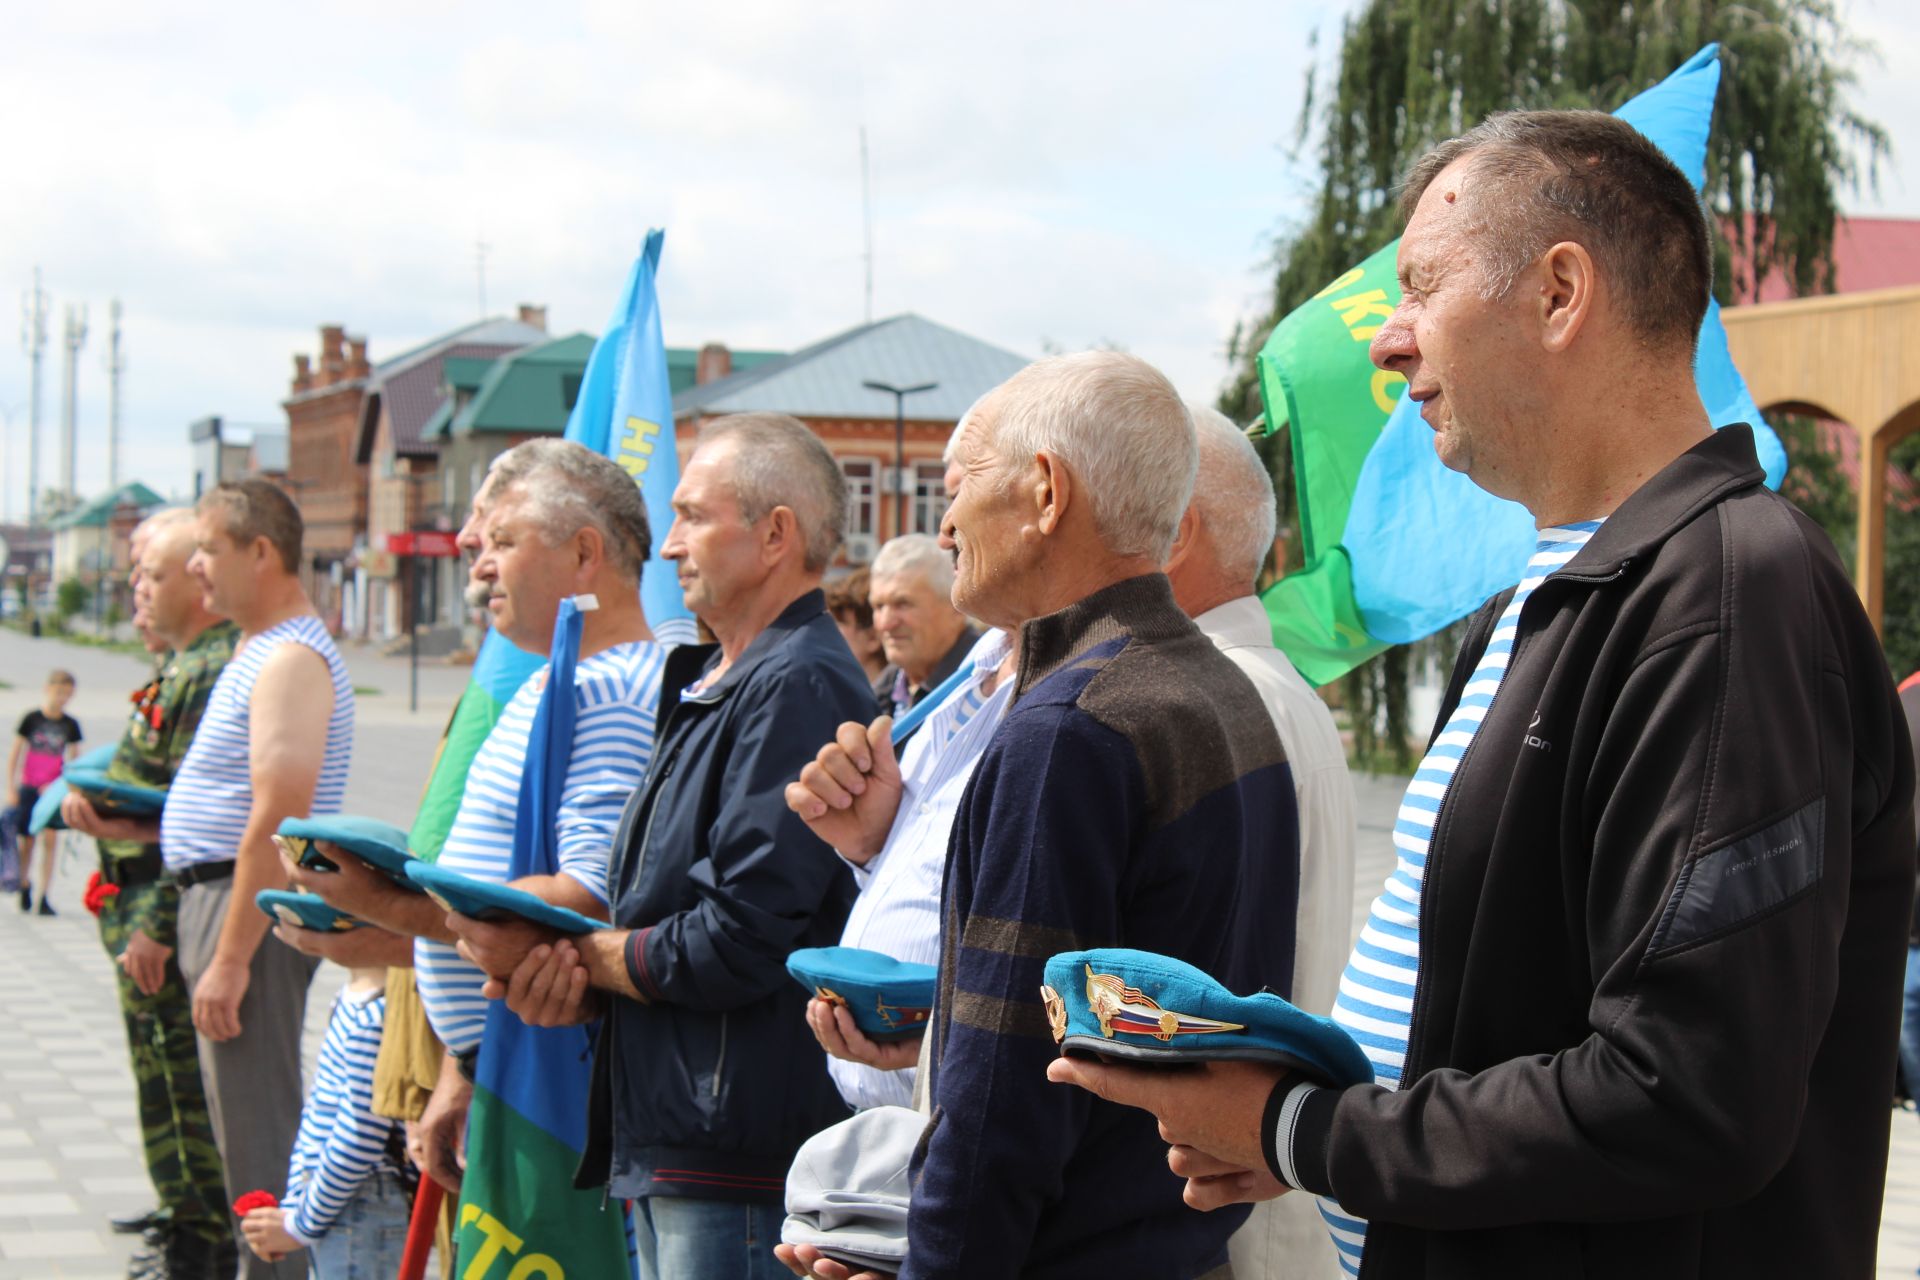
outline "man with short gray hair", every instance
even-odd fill
[[[1318,1195],[1348,1271],[1371,1279],[1588,1275],[1651,1277],[1871,1276],[1875,1270],[1904,949],[1914,882],[1913,756],[1878,639],[1824,533],[1765,484],[1748,427],[1712,425],[1694,383],[1695,340],[1711,297],[1711,227],[1687,176],[1631,125],[1598,112],[1524,112],[1496,117],[1417,163],[1406,186],[1400,304],[1372,339],[1373,362],[1405,377],[1443,463],[1530,510],[1541,533],[1523,577],[1471,618],[1434,738],[1404,798],[1393,836],[1398,858],[1343,976],[1334,1012],[1373,1063],[1374,1081],[1334,1089],[1263,1064],[1217,1063],[1179,1077],[1062,1059],[1049,1074],[1157,1115],[1192,1204],[1215,1207],[1297,1190]]]
[[[1117,944],[1172,955],[1214,973],[1235,989],[1285,988],[1291,979],[1297,863],[1295,800],[1284,751],[1254,687],[1180,610],[1162,571],[1193,490],[1198,457],[1191,417],[1166,378],[1136,356],[1097,351],[1042,360],[1012,377],[969,414],[952,443],[942,543],[957,549],[954,603],[972,617],[1020,634],[1020,654],[1007,708],[958,805],[944,882],[940,987],[929,1052],[932,1123],[914,1166],[906,1277],[1149,1275],[1184,1280],[1226,1268],[1228,1237],[1245,1216],[1205,1217],[1184,1206],[1151,1121],[1101,1101],[1049,1089],[1042,1073],[1057,1051],[1039,996],[1046,958],[1059,951]]]
[[[980,636],[950,601],[954,576],[953,559],[930,534],[905,534],[885,543],[871,566],[869,592],[875,632],[880,636],[889,665],[873,684],[881,714],[900,716],[953,674]]]
[[[519,945],[489,951],[486,927],[467,935],[515,1011],[537,1026],[601,1016],[581,1183],[633,1201],[641,1274],[651,1280],[765,1276],[774,1272],[785,1173],[802,1141],[845,1114],[804,1020],[805,995],[784,970],[791,950],[837,942],[854,890],[847,869],[784,803],[784,787],[840,723],[871,711],[871,688],[826,609],[820,583],[844,527],[845,485],[825,445],[791,416],[765,413],[717,419],[702,431],[673,496],[675,519],[662,553],[677,565],[685,601],[717,643],[676,648],[667,660],[653,763],[623,816],[610,875],[614,927],[539,949]]]

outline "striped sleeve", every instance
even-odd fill
[[[614,835],[627,800],[640,785],[654,746],[655,715],[664,651],[655,645],[637,644],[618,662],[584,668],[576,678],[577,709],[573,745],[556,828],[558,867],[605,903],[607,896],[607,869]]]
[[[394,1121],[373,1114],[372,1080],[384,1021],[384,995],[363,1004],[343,997],[334,1011],[318,1062],[307,1108],[309,1115],[323,1122],[310,1128],[304,1115],[295,1160],[303,1166],[298,1186],[290,1185],[284,1225],[293,1237],[308,1245],[323,1237],[369,1175],[383,1162]]]

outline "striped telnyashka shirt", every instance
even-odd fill
[[[852,867],[861,891],[844,926],[841,945],[876,951],[907,963],[938,965],[940,944],[940,902],[948,845],[955,812],[977,762],[1003,715],[1013,680],[1003,680],[986,696],[980,687],[1005,658],[1010,642],[1004,631],[989,631],[975,645],[965,660],[973,665],[972,676],[927,718],[910,739],[900,762],[903,786],[900,807],[881,853],[865,867]],[[831,1057],[827,1068],[844,1100],[857,1110],[885,1104],[910,1106],[915,1070],[886,1071]]]
[[[195,736],[169,788],[162,817],[162,853],[168,871],[236,858],[252,808],[253,788],[249,750],[251,699],[258,676],[271,654],[285,644],[298,644],[316,651],[327,663],[334,696],[321,768],[308,817],[338,813],[342,805],[352,747],[355,696],[344,662],[323,623],[315,615],[303,615],[275,625],[245,641],[220,673]]]
[[[284,1226],[298,1240],[309,1245],[323,1237],[369,1176],[381,1168],[394,1172],[387,1155],[391,1135],[400,1122],[374,1114],[372,1081],[383,1028],[385,1001],[383,990],[365,991],[343,990],[336,998],[291,1155],[287,1180]]]
[[[665,651],[651,640],[616,645],[579,661],[575,673],[576,723],[557,827],[558,867],[604,903],[607,893],[607,867],[613,838],[626,802],[643,779],[655,742],[655,717]],[[508,880],[523,768],[530,732],[549,668],[541,668],[521,686],[472,760],[459,808],[439,858],[440,865],[474,878],[500,884]],[[422,1001],[435,1032],[451,1052],[464,1052],[478,1045],[485,1022],[484,974],[447,944],[420,937],[415,943],[416,976]]]
[[[1593,521],[1542,529],[1525,574],[1492,631],[1483,655],[1468,679],[1456,709],[1421,762],[1405,794],[1393,831],[1398,863],[1372,907],[1340,981],[1332,1018],[1356,1039],[1372,1063],[1378,1086],[1399,1089],[1408,1046],[1419,956],[1419,912],[1429,843],[1453,775],[1491,706],[1504,677],[1517,636],[1522,605],[1547,576],[1570,561],[1601,525]],[[1331,1198],[1322,1198],[1319,1204],[1347,1273],[1357,1276],[1364,1250],[1367,1223],[1347,1213]]]

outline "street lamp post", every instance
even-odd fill
[[[862,383],[865,388],[894,395],[896,402],[896,447],[894,484],[896,511],[896,537],[905,533],[904,434],[904,400],[906,396],[936,389],[939,383],[929,382],[903,388],[879,381],[869,380]]]

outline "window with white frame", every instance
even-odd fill
[[[914,464],[912,474],[914,486],[913,531],[937,536],[947,504],[944,481],[945,464],[938,461],[923,461]]]
[[[871,458],[844,458],[838,460],[845,481],[847,501],[847,518],[846,533],[848,537],[872,537],[876,532],[878,464]]]

